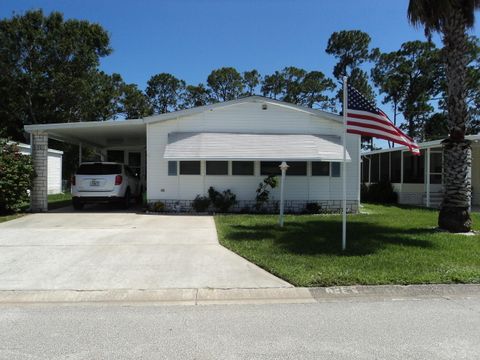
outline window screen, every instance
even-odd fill
[[[391,152],[391,180],[389,180],[393,183],[400,183],[401,181],[401,151],[395,151]]]
[[[200,161],[180,161],[180,175],[200,175]]]
[[[312,176],[329,176],[330,174],[330,163],[328,162],[312,162]]]
[[[404,183],[424,183],[424,151],[422,150],[420,156],[414,155],[409,152],[404,152],[404,175],[403,177]]]
[[[286,162],[289,167],[286,172],[287,177],[288,176],[306,176],[307,174],[307,162]]]
[[[177,161],[168,161],[168,175],[171,176],[176,176],[177,174]]]
[[[260,170],[261,175],[280,175],[281,173],[281,171],[279,167],[280,163],[281,162],[261,162],[260,166],[261,168],[261,172]]]
[[[390,163],[390,155],[387,151],[386,153],[379,154],[380,156],[380,180],[383,181],[389,181],[390,177],[390,167],[389,169]]]
[[[206,164],[206,175],[228,175],[228,161],[207,161]]]
[[[442,172],[442,153],[438,152],[431,152],[430,161],[430,169],[431,173],[436,173],[441,174]]]
[[[370,182],[373,183],[378,183],[379,179],[379,155],[377,154],[371,156],[371,175]]]
[[[124,155],[124,151],[122,150],[107,150],[107,161],[109,162],[113,162],[124,163],[125,160]]]
[[[232,175],[254,175],[254,162],[252,161],[233,161],[232,164]]]
[[[340,171],[341,163],[339,162],[332,162],[331,165],[331,176],[334,177],[340,177]]]
[[[362,182],[364,183],[368,183],[369,181],[369,168],[370,158],[367,156],[363,156],[362,159],[362,165],[361,163],[362,169]]]

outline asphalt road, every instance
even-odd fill
[[[212,359],[437,359],[480,359],[480,296],[468,298],[433,298],[417,300],[367,300],[328,302],[308,304],[177,306],[132,305],[126,306],[112,304],[94,305],[0,305],[0,359]]]

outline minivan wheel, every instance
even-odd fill
[[[122,206],[124,209],[128,209],[130,205],[131,199],[130,189],[127,189],[123,200],[123,206]]]
[[[83,204],[79,199],[74,198],[72,201],[73,208],[76,210],[82,210],[84,206],[84,202]]]

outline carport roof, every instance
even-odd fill
[[[38,124],[36,125],[26,125],[25,130],[30,133],[37,132],[46,132],[50,138],[75,144],[83,143],[100,148],[122,146],[137,146],[146,144],[146,126],[143,119],[133,119],[131,120],[117,120],[67,123]]]

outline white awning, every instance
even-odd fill
[[[309,160],[339,162],[343,161],[343,149],[340,136],[328,135],[272,134],[235,133],[179,132],[168,134],[168,144],[164,153],[164,158],[171,160],[252,160],[275,161],[304,161]],[[347,151],[346,158],[350,162],[350,157]]]

